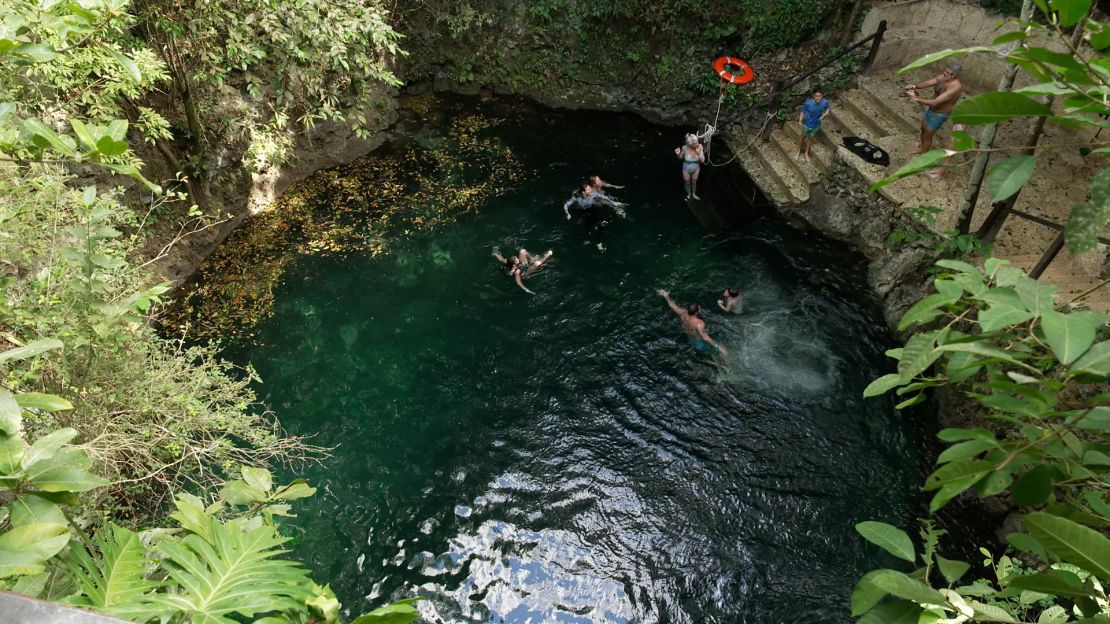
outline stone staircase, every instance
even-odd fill
[[[769,141],[756,141],[739,156],[746,169],[767,196],[778,205],[803,204],[809,199],[811,185],[819,181],[835,158],[852,166],[869,184],[895,172],[913,157],[909,153],[918,143],[921,108],[902,96],[900,84],[923,81],[934,74],[923,70],[896,80],[892,69],[876,69],[871,76],[859,78],[857,87],[830,97],[832,108],[813,147],[813,163],[807,164],[796,159],[801,128],[795,117],[773,131]],[[1039,150],[1037,172],[1020,196],[1015,208],[1063,224],[1071,207],[1087,198],[1087,183],[1075,184],[1074,180],[1089,180],[1106,162],[1098,157],[1083,158],[1076,150]],[[971,162],[953,162],[941,180],[922,174],[906,177],[882,188],[877,192],[896,206],[907,208],[928,205],[942,209],[935,220],[938,233],[953,230],[968,178]],[[994,243],[994,256],[1011,260],[1016,265],[1029,271],[1057,234],[1053,230],[1010,215]],[[1042,278],[1062,285],[1057,300],[1065,304],[1075,295],[1098,286],[1107,247],[1100,245],[1097,251],[1075,257],[1063,251],[1050,266]],[[891,154],[890,168],[871,165],[843,147],[842,139],[847,136],[863,137]],[[1001,123],[995,145],[1023,144],[1028,129],[1024,123]],[[1041,140],[1041,145],[1076,143],[1074,131],[1050,126]],[[1103,287],[1084,300],[1091,309],[1110,312],[1110,287]],[[989,212],[991,200],[984,185],[976,206],[972,229],[977,229]],[[946,146],[952,126],[947,123],[934,139],[934,146]],[[737,139],[733,144],[747,145],[750,139]],[[980,129],[972,127],[971,134],[977,137]],[[969,86],[970,95],[977,91]]]

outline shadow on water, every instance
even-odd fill
[[[862,401],[862,389],[888,367],[882,352],[891,345],[876,302],[865,286],[863,260],[834,243],[765,217],[732,234],[707,235],[685,204],[673,151],[683,134],[622,115],[541,111],[515,103],[458,101],[446,105],[507,119],[494,129],[531,172],[523,182],[450,226],[401,238],[384,256],[305,256],[290,264],[275,292],[273,316],[258,327],[256,339],[231,345],[231,357],[255,364],[265,382],[258,389],[290,430],[336,447],[333,460],[306,475],[321,491],[299,509],[297,551],[353,611],[419,592],[428,621],[555,622],[848,622],[847,597],[862,571],[894,563],[858,538],[851,527],[863,519],[882,519],[905,526],[921,512],[916,498],[921,432],[897,414],[888,400]],[[614,192],[628,205],[626,218],[608,214],[597,232],[564,218],[561,205],[579,179],[595,173],[628,188]],[[725,359],[693,351],[656,288],[669,288],[681,303],[701,302],[709,332],[731,351]],[[490,248],[510,252],[522,244],[533,251],[556,250],[553,260],[527,282],[537,295],[528,297],[495,269]],[[739,287],[745,298],[743,314],[725,315],[714,304],[725,286]],[[430,123],[413,136],[436,141],[437,127]]]

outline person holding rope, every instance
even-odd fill
[[[686,198],[700,199],[696,193],[697,182],[701,164],[705,162],[705,153],[703,147],[699,142],[696,134],[687,134],[684,145],[674,149],[675,154],[682,162],[682,175],[686,192]]]

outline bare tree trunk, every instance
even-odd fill
[[[959,233],[965,234],[969,233],[973,214],[982,186],[991,152],[985,151],[980,151],[974,162],[969,181],[964,196],[964,200],[958,212],[957,227]],[[997,131],[997,123],[993,123],[986,126],[981,133],[978,147],[983,150],[988,150],[993,147],[994,141]],[[1018,69],[1018,65],[1010,64],[999,83],[998,90],[1004,92],[1010,91],[1015,81]],[[1020,20],[1029,20],[1032,14],[1033,4],[1032,0],[1024,0],[1020,15]]]
[[[838,46],[843,47],[848,45],[854,33],[854,26],[862,4],[862,0],[855,0],[851,10],[849,16],[842,29],[842,34]]]

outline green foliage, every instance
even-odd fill
[[[776,50],[796,45],[820,29],[836,4],[830,0],[779,0],[771,2],[749,0],[740,4],[745,18],[746,30],[751,34],[754,48],[760,50]]]
[[[950,445],[937,458],[937,468],[925,479],[925,490],[933,493],[930,513],[972,488],[981,497],[1008,493],[1014,503],[1027,511],[1021,519],[1027,533],[1010,534],[1009,543],[1041,561],[1037,569],[1025,570],[1008,557],[987,558],[995,577],[953,587],[970,569],[970,564],[941,558],[931,546],[915,559],[908,536],[894,527],[875,522],[862,523],[860,533],[870,541],[919,567],[907,577],[921,584],[943,586],[940,598],[886,570],[862,577],[853,596],[853,615],[898,609],[909,618],[926,617],[950,621],[1069,622],[1110,615],[1104,587],[1110,580],[1110,541],[1104,533],[1110,525],[1110,507],[1105,500],[1104,484],[1110,469],[1110,411],[1100,390],[1110,378],[1110,341],[1106,340],[1107,315],[1086,311],[1060,311],[1054,301],[1055,286],[1032,280],[1003,260],[987,259],[983,270],[956,260],[940,261],[935,294],[927,296],[904,314],[899,329],[920,328],[901,349],[890,352],[898,361],[898,372],[878,379],[865,390],[864,396],[877,396],[895,390],[899,396],[910,396],[899,407],[921,401],[927,388],[955,385],[980,403],[993,428],[943,429],[937,436]],[[887,594],[901,600],[876,607]],[[924,541],[935,545],[937,535],[929,532]]]
[[[903,67],[900,74],[958,55],[975,54],[996,54],[998,44],[1017,44],[1006,60],[1032,77],[1034,84],[1011,92],[989,92],[962,99],[953,110],[952,121],[959,124],[984,125],[1008,120],[1044,117],[1050,123],[1065,127],[1096,130],[1106,127],[1110,109],[1106,97],[1110,84],[1105,52],[1110,46],[1110,23],[1095,18],[1090,0],[1059,0],[1052,2],[1035,0],[1041,14],[1038,20],[1017,21],[1017,29],[997,37],[992,45],[943,50],[926,55]],[[1105,169],[1091,180],[1091,200],[1074,208],[1068,220],[1065,237],[1072,252],[1090,251],[1097,246],[1097,233],[1110,222],[1110,180]],[[993,200],[998,201],[1011,197],[1021,189],[1034,173],[1037,156],[1030,154],[1004,158],[994,165],[988,178],[988,189]],[[954,150],[933,150],[916,157],[896,172],[873,185],[873,190],[906,176],[940,166],[945,158],[955,152],[972,152],[979,149],[969,135],[954,137]],[[1103,143],[1094,142],[1087,145],[1075,144],[1085,155],[1100,154],[1108,150]],[[1091,45],[1090,49],[1075,49],[1071,43],[1073,26]],[[1055,96],[1063,100],[1058,112],[1039,96]],[[1009,146],[995,149],[1021,149],[1025,146]]]
[[[21,368],[0,368],[9,388],[26,394],[42,408],[45,401],[37,393],[57,395],[72,403],[74,409],[62,411],[35,410],[23,423],[32,437],[65,428],[93,433],[82,445],[96,460],[100,473],[118,482],[100,504],[126,517],[156,517],[175,489],[190,484],[201,488],[217,485],[225,468],[241,463],[256,465],[300,458],[312,450],[280,433],[271,417],[253,407],[250,372],[244,376],[216,358],[213,347],[190,347],[160,338],[143,320],[158,307],[166,285],[151,285],[144,271],[129,262],[146,242],[141,223],[109,193],[98,193],[95,188],[67,190],[67,178],[54,167],[36,166],[21,178],[0,180],[0,220],[5,236],[0,239],[0,255],[7,278],[0,282],[0,324],[14,340],[51,336],[68,347]]]
[[[362,137],[375,130],[381,89],[401,85],[388,66],[402,53],[398,46],[400,36],[388,22],[389,13],[383,2],[351,0],[280,0],[263,4],[218,0],[192,4],[152,2],[142,6],[139,16],[151,38],[158,42],[165,61],[174,71],[182,95],[200,100],[192,114],[199,118],[200,127],[190,128],[199,143],[214,137],[220,128],[218,96],[225,84],[242,88],[251,98],[269,101],[273,114],[230,120],[231,138],[248,136],[254,128],[264,127],[282,115],[308,129],[320,120],[347,120]],[[453,21],[455,28],[464,24]]]
[[[126,528],[115,525],[105,526],[95,540],[73,545],[61,559],[57,572],[69,578],[75,590],[63,602],[138,622],[204,622],[210,624],[234,624],[243,620],[297,623],[338,623],[340,606],[330,588],[315,584],[303,565],[283,557],[288,539],[280,534],[271,514],[261,513],[258,506],[239,512],[227,506],[237,504],[223,497],[211,506],[191,494],[180,494],[174,499],[176,528],[149,530],[147,539]],[[242,491],[258,488],[269,499],[285,494],[284,500],[311,495],[312,489],[298,481],[272,491],[272,477],[268,471],[243,467],[244,479],[227,482],[224,491]],[[406,624],[419,618],[411,598],[372,611],[356,621]]]
[[[97,163],[115,172],[136,179],[158,195],[162,189],[144,178],[138,169],[141,164],[125,143],[129,125],[122,104],[139,96],[165,79],[165,69],[145,47],[134,44],[126,30],[130,21],[124,10],[127,4],[118,0],[91,0],[81,4],[11,0],[0,13],[0,64],[11,69],[0,74],[0,156],[19,161],[65,160]],[[168,123],[151,109],[132,105],[140,130],[147,138],[166,137]]]
[[[981,240],[973,234],[961,234],[954,229],[942,234],[936,232],[936,217],[943,209],[931,206],[907,207],[907,212],[918,222],[918,226],[910,227],[901,225],[892,232],[888,238],[888,243],[891,247],[896,248],[907,245],[919,245],[932,248],[935,259],[983,256],[990,255],[991,246],[982,244]]]

